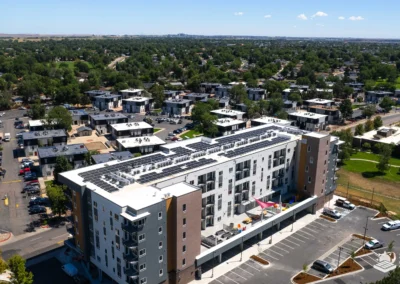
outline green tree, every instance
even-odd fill
[[[288,117],[288,113],[285,111],[283,110],[281,110],[276,113],[276,117],[280,119],[287,119]]]
[[[307,272],[308,268],[308,265],[304,263],[302,267],[302,270],[305,272]]]
[[[192,118],[196,125],[195,129],[206,136],[213,137],[218,133],[218,128],[215,123],[217,120],[217,116],[210,113],[210,111],[216,109],[217,105],[213,101],[215,100],[210,100],[206,102],[197,102],[194,107],[192,111]]]
[[[343,119],[347,119],[350,118],[353,113],[352,104],[350,100],[351,99],[344,99],[341,104],[340,103],[339,109],[342,115]]]
[[[41,101],[39,100],[38,99],[35,103],[30,105],[30,110],[28,111],[31,118],[35,120],[44,118],[45,114],[45,106],[39,102]]]
[[[351,258],[354,263],[354,260],[356,256],[356,255],[355,251],[352,251],[350,255]]]
[[[352,148],[353,140],[353,135],[350,128],[345,130],[337,131],[332,132],[331,135],[339,137],[344,143],[340,148],[341,148],[341,152],[339,154],[339,159],[343,161],[348,160],[350,157],[353,151],[353,146]]]
[[[94,164],[92,162],[92,157],[93,155],[97,155],[101,153],[97,150],[91,150],[86,153],[85,152],[84,158],[86,165],[90,165]]]
[[[33,282],[33,276],[32,272],[28,272],[26,269],[26,261],[22,257],[18,255],[13,255],[8,261],[8,265],[12,275],[11,276],[11,283],[16,284],[32,284]]]
[[[293,102],[297,102],[297,105],[301,105],[302,103],[302,98],[299,92],[293,92],[289,94],[288,99],[289,100]]]
[[[150,91],[154,100],[155,106],[155,108],[161,108],[165,99],[164,88],[162,85],[155,84],[151,87]]]
[[[60,216],[65,213],[66,209],[67,201],[68,201],[66,196],[62,185],[58,185],[54,183],[49,187],[46,190],[47,195],[49,199],[51,205],[50,206],[54,214],[58,214]]]
[[[355,136],[362,135],[365,133],[364,129],[364,125],[362,124],[358,124],[355,129],[355,133],[354,134]]]
[[[384,97],[380,103],[379,106],[384,109],[387,114],[392,108],[392,107],[394,104],[393,100],[389,97]]]
[[[58,156],[56,159],[56,163],[54,169],[54,176],[56,181],[58,178],[58,174],[64,172],[68,171],[73,169],[72,165],[69,162],[65,156]]]
[[[353,94],[354,93],[354,89],[353,88],[348,86],[344,86],[343,91],[343,95],[344,93],[345,98],[347,98]]]
[[[394,251],[393,250],[395,241],[393,239],[388,245],[387,251],[390,252]]]
[[[364,128],[365,132],[368,132],[373,130],[374,128],[374,124],[372,120],[368,119],[365,123]]]
[[[373,121],[374,129],[377,129],[383,125],[383,122],[381,116],[376,116]]]
[[[397,266],[395,269],[389,272],[389,275],[386,276],[382,279],[375,282],[371,282],[370,284],[399,284],[400,274],[400,266]]]
[[[4,259],[2,257],[2,252],[0,249],[0,274],[2,274],[7,268],[8,270],[8,266],[6,261],[4,261]]]
[[[365,107],[364,108],[362,112],[362,115],[368,118],[370,118],[374,113],[375,115],[376,109],[377,108],[373,105],[369,105]]]
[[[379,161],[377,165],[376,164],[377,169],[381,172],[385,172],[390,169],[389,161],[391,157],[392,151],[392,145],[382,144],[379,150]]]
[[[47,116],[44,120],[47,125],[47,127],[54,127],[60,129],[65,129],[69,131],[72,129],[72,124],[73,122],[71,113],[65,108],[61,106],[55,106],[48,112]]]
[[[371,144],[367,142],[366,142],[362,144],[362,148],[368,151],[369,150],[371,150]]]
[[[243,103],[247,97],[247,92],[245,87],[243,84],[239,84],[234,86],[233,86],[230,91],[230,96],[231,98],[236,104]]]

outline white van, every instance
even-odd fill
[[[9,142],[11,138],[11,134],[9,133],[5,133],[4,135],[4,139],[2,139],[6,142]]]
[[[390,221],[384,224],[381,229],[385,231],[396,230],[396,229],[400,229],[400,220],[396,220],[394,221]]]
[[[341,213],[336,210],[329,208],[324,208],[323,210],[323,214],[324,214],[330,217],[337,219],[341,218]]]

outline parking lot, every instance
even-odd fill
[[[252,245],[258,246],[258,256],[270,261],[270,266],[264,266],[250,259],[243,259],[243,263],[226,273],[209,282],[214,284],[269,283],[289,283],[291,278],[302,270],[304,264],[310,268],[309,273],[321,277],[326,275],[311,269],[312,263],[318,259],[325,260],[336,268],[339,258],[339,246],[342,248],[340,252],[340,264],[349,257],[352,251],[355,251],[363,245],[363,240],[350,236],[355,233],[363,234],[367,218],[374,216],[377,212],[361,207],[351,211],[340,208],[334,208],[340,210],[346,210],[345,215],[335,223],[319,218],[277,243],[269,244],[270,237],[258,243],[247,244],[247,247]],[[381,279],[385,274],[372,267],[377,263],[376,259],[373,254],[360,258],[360,264],[365,266],[365,270],[350,276],[342,276],[349,280],[344,283],[359,283],[365,278],[372,281]],[[392,240],[396,240],[394,251],[400,254],[400,231],[385,232],[380,230],[382,224],[388,220],[369,220],[367,235],[382,240],[387,244]],[[236,254],[227,261],[240,262],[240,256]],[[279,230],[290,230],[290,224],[284,224]],[[340,283],[330,280],[325,283]],[[377,254],[383,250],[376,250]]]

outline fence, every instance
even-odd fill
[[[335,194],[337,195],[345,198],[355,205],[357,206],[359,205],[375,209],[383,213],[387,211],[386,208],[383,203],[369,199],[367,199],[364,197],[359,196],[352,194],[348,194],[338,191],[336,191]]]

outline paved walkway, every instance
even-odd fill
[[[376,164],[380,163],[377,161],[365,159],[351,158],[349,159],[351,160],[358,161],[362,161],[371,162]],[[400,166],[396,165],[389,164],[389,166],[396,168],[400,168]]]

